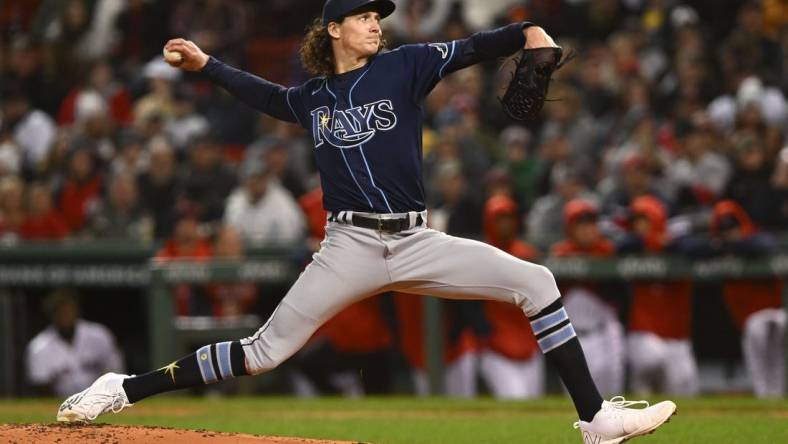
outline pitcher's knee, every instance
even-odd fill
[[[557,295],[558,293],[557,283],[553,274],[548,268],[542,265],[537,265],[535,274],[537,275],[536,281],[539,286],[542,287],[545,292],[551,292]]]
[[[528,299],[522,307],[528,316],[534,315],[560,298],[560,293],[555,279],[552,273],[547,267],[540,265],[532,264],[527,275],[525,284],[527,289],[526,295]]]
[[[272,345],[272,341],[268,338],[258,333],[253,336],[241,340],[245,357],[246,370],[251,375],[256,375],[270,371],[277,367],[296,351],[295,349],[291,352],[285,348],[280,347],[278,351]]]

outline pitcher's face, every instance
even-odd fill
[[[377,53],[381,44],[382,32],[380,26],[380,14],[373,11],[368,11],[345,17],[343,21],[331,32],[332,36],[339,39],[340,43],[348,52],[360,57],[368,57]]]

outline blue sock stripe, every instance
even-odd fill
[[[234,376],[232,371],[232,367],[230,355],[230,346],[231,342],[226,342],[216,343],[216,355],[221,376],[222,380],[224,380],[235,377]]]
[[[541,333],[567,319],[568,319],[568,315],[563,306],[561,309],[543,317],[538,319],[531,322],[531,325],[534,335],[537,335]]]
[[[196,356],[201,375],[205,384],[217,383],[218,379],[213,369],[212,359],[210,349],[210,344],[202,347],[197,351]]]
[[[539,340],[538,343],[543,353],[547,353],[560,346],[576,336],[575,330],[571,324],[568,324],[562,328]]]

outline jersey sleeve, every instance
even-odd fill
[[[522,31],[525,27],[532,26],[527,22],[518,22],[494,30],[478,32],[467,38],[443,43],[434,43],[405,45],[400,48],[405,59],[406,75],[410,76],[411,85],[415,100],[419,101],[430,92],[441,78],[455,71],[480,62],[496,60],[501,57],[509,56],[525,45],[525,38]]]
[[[202,71],[212,81],[226,90],[236,98],[252,108],[284,121],[297,123],[303,126],[308,122],[303,112],[303,106],[301,102],[301,93],[302,87],[287,87],[274,83],[252,74],[229,66],[212,56]]]

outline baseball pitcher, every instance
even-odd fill
[[[90,388],[67,399],[56,414],[59,421],[91,421],[104,412],[116,412],[153,394],[270,371],[296,352],[322,323],[351,303],[388,290],[458,299],[487,299],[515,304],[528,316],[540,349],[559,372],[581,419],[576,423],[586,443],[617,443],[652,431],[672,416],[677,408],[670,400],[638,409],[621,397],[603,401],[588,370],[580,344],[562,303],[552,273],[545,267],[525,262],[486,244],[452,236],[427,228],[422,177],[422,100],[444,76],[470,65],[521,53],[512,84],[502,100],[509,115],[527,118],[541,107],[551,72],[560,65],[560,49],[543,29],[528,23],[517,23],[450,42],[408,45],[389,51],[384,49],[380,20],[391,14],[396,6],[389,0],[326,0],[321,19],[310,28],[300,50],[305,67],[316,76],[298,87],[284,87],[231,67],[206,54],[192,42],[177,38],[166,43],[167,60],[185,70],[200,72],[246,104],[276,118],[301,125],[311,133],[328,216],[326,236],[314,258],[267,321],[253,336],[237,341],[210,344],[155,371],[135,377],[113,374],[102,375]]]

